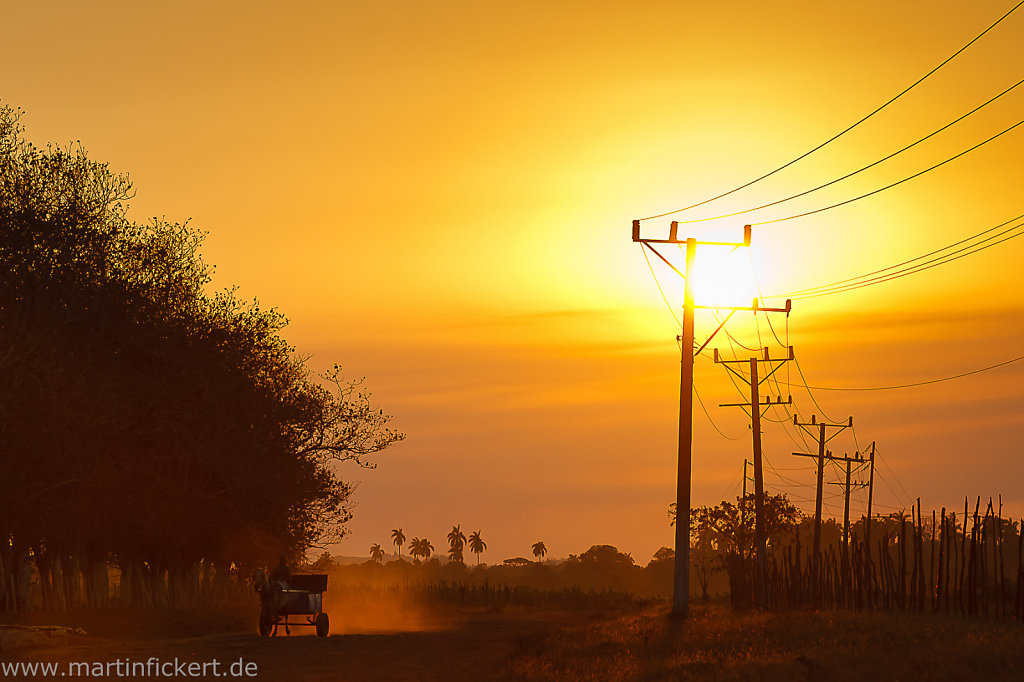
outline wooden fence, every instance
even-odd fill
[[[1024,533],[1020,533],[1021,525],[1004,517],[991,499],[983,512],[979,497],[972,512],[967,501],[962,515],[942,509],[923,520],[919,501],[909,515],[881,517],[859,524],[862,528],[848,539],[824,547],[816,559],[797,534],[795,542],[769,549],[764,589],[759,591],[753,558],[734,555],[726,559],[734,607],[753,607],[761,600],[770,609],[805,608],[873,609],[962,614],[968,616],[1024,618]]]

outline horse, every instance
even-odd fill
[[[289,594],[285,592],[286,587],[282,582],[269,580],[263,568],[258,568],[253,578],[255,592],[259,593],[260,603],[259,632],[261,636],[276,636],[279,617],[287,614],[287,609],[289,598]],[[290,634],[290,630],[286,619],[285,624],[286,634]]]

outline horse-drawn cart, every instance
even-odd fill
[[[284,624],[286,633],[290,635],[290,625],[314,626],[318,637],[327,637],[329,630],[329,616],[323,610],[323,594],[327,589],[327,574],[299,574],[291,576],[287,583],[287,587],[282,589],[279,583],[268,584],[264,577],[262,584],[257,577],[256,590],[260,593],[261,603],[259,623],[259,634],[264,637],[275,636],[278,624]],[[289,620],[293,616],[300,617],[295,620]]]

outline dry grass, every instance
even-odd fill
[[[510,678],[532,680],[726,680],[915,681],[1024,680],[1024,626],[1013,621],[991,622],[925,615],[838,612],[734,613],[722,608],[697,608],[687,623],[669,621],[665,606],[601,619],[527,643],[510,664]]]

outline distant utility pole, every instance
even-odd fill
[[[741,534],[744,538],[745,543],[745,526],[747,515],[746,502],[747,494],[747,485],[748,481],[753,482],[754,479],[748,475],[747,470],[751,462],[745,458],[744,463],[743,478],[742,495],[739,508],[740,514],[740,520]]]
[[[748,360],[723,360],[716,348],[714,352],[714,362],[720,364],[750,386],[750,403],[721,404],[720,407],[749,407],[752,421],[752,439],[755,494],[755,542],[757,581],[757,604],[763,606],[767,605],[766,560],[767,535],[765,531],[763,477],[760,421],[765,409],[772,406],[793,404],[791,395],[784,403],[779,395],[774,403],[769,395],[766,402],[760,399],[759,386],[787,362],[794,358],[793,347],[788,347],[788,358],[770,358],[768,347],[763,349],[763,357],[753,357]],[[759,379],[758,362],[777,363],[765,376]],[[749,362],[749,378],[728,365]],[[758,307],[756,298],[753,309],[768,312],[790,312],[789,300],[785,309]]]
[[[695,307],[693,290],[690,280],[698,246],[714,246],[749,247],[751,238],[751,225],[744,226],[744,239],[743,243],[703,242],[692,238],[678,239],[678,222],[671,221],[668,239],[645,239],[640,236],[640,220],[633,220],[632,225],[632,241],[643,245],[684,278],[683,333],[677,340],[681,341],[681,361],[679,409],[676,517],[673,608],[670,615],[675,618],[684,618],[688,616],[689,600],[689,554],[692,442],[692,397],[694,356],[701,351],[707,342],[694,353],[694,327]],[[680,273],[652,244],[686,244],[685,271]],[[709,338],[708,343],[722,327],[724,321]]]
[[[824,460],[832,458],[831,453],[826,454],[825,445],[844,429],[853,427],[853,417],[849,417],[848,422],[844,424],[837,424],[825,422],[817,422],[813,414],[809,423],[800,423],[796,414],[793,418],[794,425],[805,429],[812,437],[816,437],[818,444],[818,455],[803,453],[793,453],[793,455],[800,456],[812,457],[817,459],[817,475],[815,515],[813,538],[813,557],[815,576],[820,566],[820,545],[821,523],[823,476]],[[826,437],[826,428],[835,428],[839,430],[830,437]],[[813,426],[818,428],[816,434],[806,429]]]
[[[835,482],[829,484],[844,487],[844,516],[841,577],[844,596],[844,600],[849,604],[850,566],[849,546],[850,542],[850,520],[849,516],[850,494],[853,488],[865,487],[867,483],[859,482],[851,483],[852,466],[856,463],[859,471],[868,462],[863,459],[857,452],[854,457],[830,457],[830,459],[846,462],[846,471],[845,482]]]
[[[872,514],[873,484],[874,480],[875,456],[875,442],[873,441],[870,446],[869,465],[868,499],[867,504],[867,514],[865,522],[865,543],[868,554],[868,559],[870,560],[871,545],[870,544],[870,533]]]

